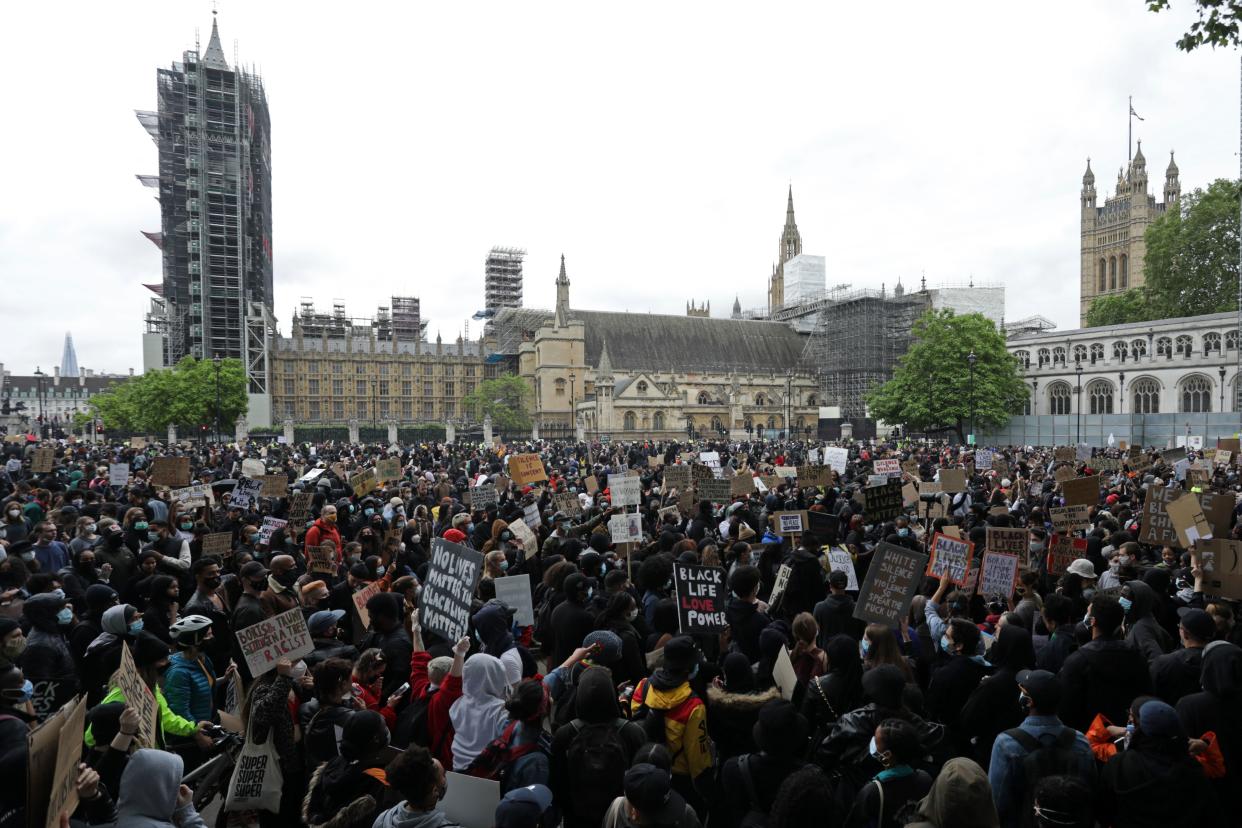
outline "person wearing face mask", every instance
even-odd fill
[[[374,828],[462,828],[436,808],[437,804],[447,793],[447,783],[444,765],[422,746],[411,746],[388,766],[388,784],[404,798],[400,803],[380,813],[374,822]]]
[[[129,643],[131,650],[144,625],[142,615],[133,605],[119,604],[110,607],[102,613],[100,625],[102,632],[87,646],[82,662],[82,682],[87,694],[87,700],[93,707],[106,692],[106,685],[110,678],[120,666],[122,643]]]
[[[616,686],[625,683],[636,684],[648,674],[640,634],[634,625],[639,615],[637,603],[628,591],[620,590],[612,593],[605,607],[596,617],[596,627],[601,630],[608,630],[616,634],[621,643],[621,655],[618,661],[610,666]]]
[[[97,533],[97,524],[95,519],[90,517],[82,517],[77,520],[75,528],[75,535],[68,545],[71,556],[76,558],[84,549],[92,548],[100,539]]]
[[[594,628],[594,618],[588,607],[591,595],[587,575],[576,572],[565,578],[563,589],[565,599],[551,613],[551,626],[554,632],[553,638],[554,642],[551,654],[551,661],[558,664],[566,660],[579,644]]]
[[[869,750],[872,756],[883,768],[857,795],[845,822],[846,828],[901,828],[933,784],[932,777],[924,770],[914,768],[922,761],[923,753],[917,730],[907,721],[895,718],[883,720],[876,728]]]
[[[261,596],[268,587],[268,571],[259,561],[249,561],[241,567],[238,577],[242,587],[242,594],[238,599],[229,621],[229,628],[234,634],[233,638],[236,642],[236,633],[264,620],[269,617],[261,601]],[[239,646],[231,642],[238,667],[245,680],[249,680],[250,675]]]
[[[368,599],[366,607],[370,617],[372,631],[365,641],[365,648],[378,648],[383,654],[385,663],[382,685],[376,700],[387,699],[404,683],[408,680],[413,649],[412,641],[403,624],[403,601],[401,596],[388,592],[380,592]]]
[[[1059,710],[1060,717],[1068,725],[1082,731],[1087,729],[1096,715],[1102,713],[1112,722],[1124,722],[1130,704],[1136,697],[1150,691],[1150,675],[1146,659],[1133,647],[1119,637],[1125,613],[1116,597],[1096,593],[1084,621],[1091,633],[1091,641],[1067,657],[1059,675],[1064,691]]]
[[[35,691],[33,702],[35,714],[41,722],[57,710],[76,694],[79,686],[79,676],[66,638],[76,620],[73,610],[61,591],[33,595],[24,603],[24,612],[31,624],[31,631],[22,660],[22,667],[28,678],[34,683]]]
[[[925,708],[929,717],[945,725],[956,748],[956,755],[970,756],[970,735],[962,717],[963,707],[988,670],[986,663],[977,655],[981,638],[979,628],[964,618],[949,618],[939,644],[947,659],[932,675],[926,694]]]
[[[18,659],[26,649],[26,638],[17,620],[6,617],[0,617],[0,671],[15,666]]]
[[[1154,661],[1173,649],[1173,641],[1167,631],[1158,623],[1153,614],[1158,598],[1156,592],[1145,582],[1136,580],[1127,582],[1121,591],[1119,602],[1126,613],[1126,642],[1139,651],[1149,663]]]
[[[94,584],[86,589],[81,611],[79,613],[80,622],[74,626],[68,637],[71,654],[80,669],[84,666],[86,652],[90,644],[103,632],[102,617],[107,610],[118,604],[118,594],[107,584]]]
[[[66,593],[78,614],[86,612],[86,592],[91,586],[105,582],[96,563],[94,550],[88,548],[74,555],[74,564],[59,571],[58,575]],[[110,566],[107,573],[110,575]]]
[[[18,667],[11,664],[0,668],[0,824],[19,826],[26,826],[25,807],[27,796],[28,736],[36,720],[31,708],[32,684]]]
[[[157,574],[150,579],[148,601],[144,611],[144,629],[170,646],[174,643],[169,629],[180,618],[180,588],[178,582],[172,576]]]
[[[124,543],[135,555],[150,542],[149,532],[150,526],[146,513],[140,508],[131,508],[125,512],[124,521]]]
[[[260,599],[267,617],[271,617],[299,606],[300,593],[296,588],[297,577],[296,562],[291,555],[277,555],[272,558],[270,564],[271,568],[268,578],[268,584]]]
[[[29,535],[30,526],[23,516],[21,506],[17,501],[9,501],[4,504],[3,511],[0,515],[0,536],[10,544],[16,543],[25,539]]]
[[[130,581],[137,567],[137,557],[124,542],[125,533],[121,526],[110,519],[99,521],[99,528],[101,539],[94,547],[95,557],[99,566],[108,565],[111,569],[109,583],[117,585],[119,591]]]

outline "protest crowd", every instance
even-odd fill
[[[163,826],[246,825],[328,828],[625,828],[1143,826],[1242,826],[1242,534],[1237,440],[1206,450],[1074,446],[970,448],[921,442],[726,441],[380,445],[179,445],[40,442],[6,442],[0,478],[0,827],[70,825]]]

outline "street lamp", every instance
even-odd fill
[[[569,425],[571,430],[573,429],[576,421],[576,416],[574,400],[575,400],[575,391],[576,373],[572,370],[569,375],[570,384],[569,413]]]
[[[977,442],[975,435],[975,390],[974,371],[977,360],[976,354],[971,350],[967,356],[967,360],[969,365],[970,377],[970,435],[968,440],[968,444],[973,445]]]
[[[1222,366],[1219,368],[1220,388],[1220,406],[1219,411],[1224,412],[1224,395],[1226,371],[1226,367]]]
[[[37,379],[37,400],[39,408],[38,418],[40,439],[44,438],[44,427],[45,421],[44,402],[43,381],[46,376],[37,365],[34,375]]]
[[[1124,390],[1125,372],[1121,371],[1119,374],[1119,408],[1118,413],[1124,413]]]
[[[1036,445],[1042,445],[1041,423],[1038,408],[1038,379],[1032,380],[1032,387],[1033,405],[1031,411],[1036,420],[1037,430],[1037,436]]]
[[[1080,358],[1076,358],[1076,367],[1077,385],[1076,392],[1077,414],[1076,439],[1076,443],[1081,443],[1081,421],[1082,415],[1081,392],[1082,389],[1081,382],[1083,368],[1082,367]]]
[[[222,360],[217,352],[213,357],[213,363],[215,374],[215,385],[216,397],[214,425],[215,429],[215,442],[218,446],[220,442],[221,391],[220,384],[220,375]]]

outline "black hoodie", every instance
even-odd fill
[[[1227,813],[1242,813],[1242,792],[1239,783],[1242,779],[1242,649],[1230,643],[1217,641],[1210,644],[1204,651],[1201,679],[1203,691],[1182,698],[1176,705],[1178,716],[1188,736],[1198,738],[1208,731],[1215,731],[1225,762],[1226,776],[1214,785]]]
[[[1100,775],[1099,815],[1101,824],[1124,826],[1128,828],[1198,828],[1223,824],[1217,797],[1200,764],[1188,754],[1186,738],[1154,739],[1136,732],[1127,748],[1112,757]]]

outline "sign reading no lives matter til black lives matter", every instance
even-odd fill
[[[678,610],[680,633],[709,632],[722,632],[728,625],[725,612],[726,591],[724,581],[724,571],[717,567],[675,563],[674,584]]]
[[[423,628],[439,635],[450,642],[455,642],[466,635],[470,613],[472,595],[482,572],[484,556],[476,550],[435,537],[432,544],[430,567],[420,600],[420,623]]]

